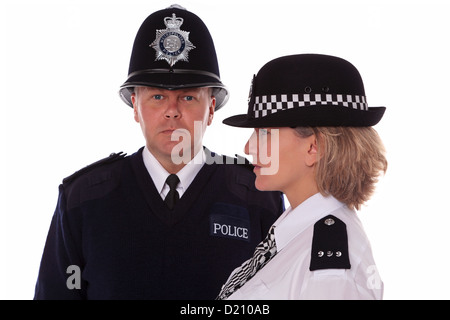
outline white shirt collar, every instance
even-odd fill
[[[165,182],[169,174],[149,150],[146,146],[142,152],[144,164],[151,177],[158,192],[164,200],[169,188],[165,183]],[[177,190],[180,196],[180,198],[190,185],[206,161],[206,155],[203,149],[195,155],[193,159],[182,168],[177,174],[177,175],[180,180]]]
[[[284,213],[280,216],[274,224],[276,226],[275,231],[275,239],[278,252],[283,248],[295,237],[317,221],[324,217],[329,213],[345,205],[333,197],[329,196],[325,197],[319,193],[317,193],[306,200],[295,208],[293,209],[290,207],[286,209]]]

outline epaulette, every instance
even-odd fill
[[[312,245],[310,268],[311,271],[323,269],[350,269],[351,267],[349,257],[347,232],[345,223],[333,215],[328,215],[315,223]]]
[[[63,179],[63,183],[65,184],[69,183],[74,180],[78,177],[94,168],[99,167],[103,165],[111,163],[123,158],[126,156],[126,153],[120,152],[118,153],[112,153],[107,157],[93,163],[77,171],[71,175]]]

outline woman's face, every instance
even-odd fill
[[[315,190],[316,186],[314,176],[314,165],[317,160],[317,148],[315,135],[305,138],[300,137],[293,128],[284,127],[282,128],[256,128],[245,147],[245,153],[249,155],[253,156],[254,171],[256,175],[255,185],[258,190],[265,191],[281,191],[286,194],[289,199],[289,194],[296,194],[300,192]]]

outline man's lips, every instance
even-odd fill
[[[181,128],[168,128],[160,131],[162,134],[166,134],[170,135],[176,131],[179,131],[180,134],[184,132],[184,131],[186,131]]]

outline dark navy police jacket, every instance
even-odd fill
[[[63,181],[59,188],[59,197],[44,249],[35,291],[35,299],[214,299],[232,271],[252,255],[256,246],[265,236],[270,226],[285,209],[281,192],[258,192],[254,185],[255,176],[250,164],[220,164],[216,162],[204,165],[173,211],[167,209],[143,163],[142,149],[130,156],[115,154],[81,170]]]

